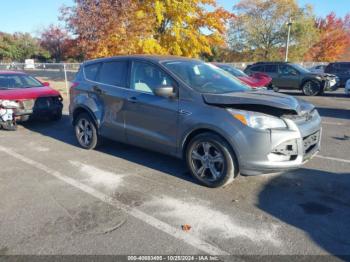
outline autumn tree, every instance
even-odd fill
[[[60,62],[68,57],[69,55],[74,56],[74,54],[72,54],[72,48],[74,47],[73,43],[74,41],[69,35],[67,31],[63,29],[58,26],[52,25],[45,29],[41,32],[41,40],[40,42],[41,46],[50,52],[51,56],[56,62]]]
[[[216,6],[216,0],[190,0],[186,1],[168,0],[75,0],[75,6],[62,8],[62,19],[66,21],[69,29],[77,36],[79,43],[87,57],[95,57],[124,54],[144,53],[149,54],[168,54],[195,57],[202,53],[211,53],[211,45],[224,45],[225,22],[230,18],[230,13]],[[208,7],[212,9],[208,12]]]
[[[317,30],[314,26],[314,17],[311,6],[307,6],[300,8],[295,0],[242,0],[234,6],[236,18],[231,22],[228,37],[229,45],[232,51],[244,54],[246,61],[251,60],[282,60],[284,56],[287,34],[287,23],[291,18],[293,22],[291,31],[290,52],[290,59],[296,60],[301,58],[318,38],[318,34]]]
[[[320,18],[316,20],[316,26],[320,31],[320,37],[319,41],[310,48],[309,52],[305,55],[305,59],[311,61],[335,61],[342,58],[343,55],[349,51],[350,45],[350,14],[344,17],[344,19],[336,17],[335,13],[332,12],[324,18]]]

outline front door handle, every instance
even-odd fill
[[[137,98],[135,97],[130,97],[126,100],[129,102],[133,103],[137,103]]]

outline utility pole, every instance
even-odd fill
[[[285,60],[285,62],[288,62],[288,58],[289,46],[290,38],[290,34],[292,23],[292,21],[290,17],[289,20],[287,23],[288,28],[288,32],[286,44]]]

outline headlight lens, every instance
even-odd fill
[[[228,109],[229,113],[235,118],[245,125],[250,127],[253,128],[265,130],[268,129],[273,129],[286,128],[287,126],[285,122],[281,119],[277,117],[272,116],[261,113],[249,111],[237,110],[232,109]]]

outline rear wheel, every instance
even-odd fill
[[[76,137],[80,146],[88,150],[93,149],[98,145],[99,139],[96,127],[94,122],[90,116],[86,113],[83,113],[79,114],[75,121],[74,125]]]
[[[186,155],[187,163],[192,175],[202,184],[209,187],[220,187],[231,183],[238,174],[238,167],[235,155],[226,141],[216,134],[210,133],[204,133],[198,135],[191,140],[186,151]]]
[[[319,95],[323,93],[323,89],[320,82],[318,81],[312,80],[308,80],[310,81],[306,81],[302,86],[302,90],[304,94],[304,95],[309,96],[314,96]]]

